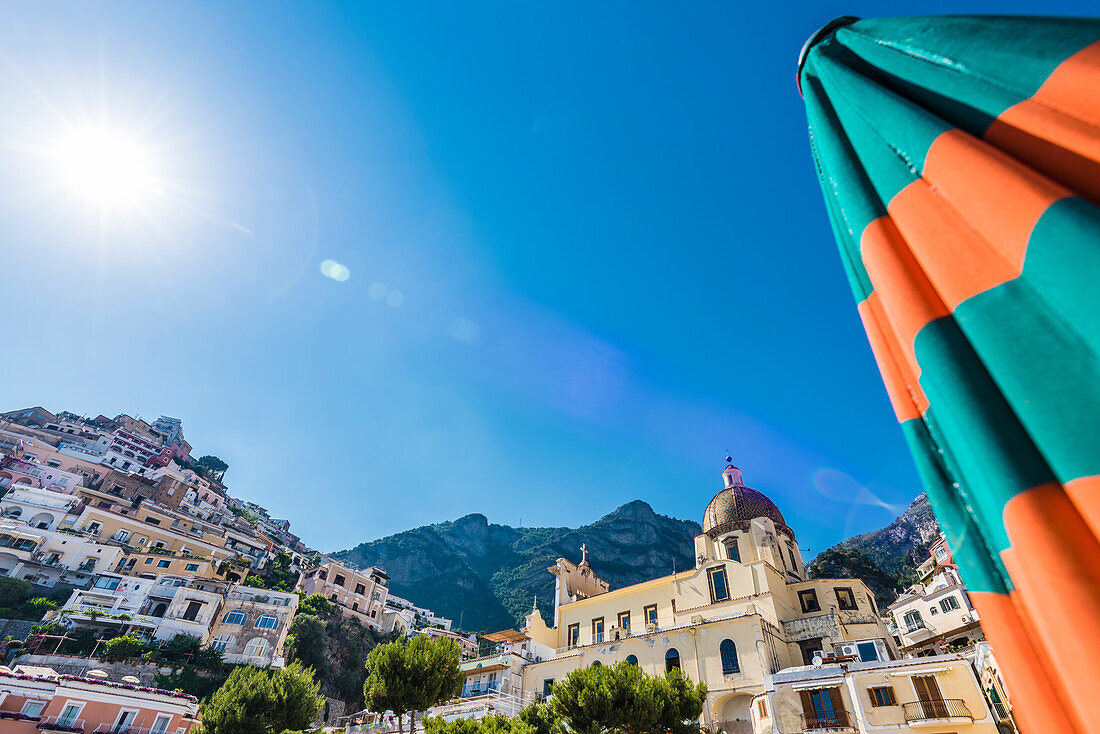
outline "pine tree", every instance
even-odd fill
[[[300,730],[309,726],[317,716],[325,700],[319,696],[319,686],[314,680],[312,671],[295,662],[285,668],[267,670],[246,666],[236,668],[226,681],[202,707],[202,724],[204,734],[280,734],[287,730]]]
[[[423,635],[416,635],[410,639],[378,645],[369,654],[366,661],[367,677],[364,686],[364,696],[367,708],[376,713],[391,711],[400,717],[411,712],[410,730],[414,729],[416,713],[453,697],[461,688],[462,676],[459,670],[460,648],[455,641],[443,638],[433,640]],[[403,731],[403,722],[399,717],[399,731]]]
[[[662,676],[648,676],[637,666],[624,661],[614,666],[595,666],[576,670],[554,685],[551,711],[567,725],[570,731],[580,734],[603,734],[607,732],[619,732],[623,734],[689,734],[699,730],[698,722],[706,695],[706,684],[693,684],[681,670],[675,668]]]

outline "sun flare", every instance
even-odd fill
[[[71,129],[61,136],[53,151],[62,185],[70,195],[86,204],[105,209],[124,211],[138,208],[147,200],[164,191],[157,181],[155,158],[151,150],[137,137],[105,125],[97,125]]]

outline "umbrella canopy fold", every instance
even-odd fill
[[[1100,689],[1100,669],[1086,652],[1100,648],[1100,19],[951,16],[835,21],[812,38],[800,59],[798,80],[807,110],[811,146],[834,235],[891,403],[915,457],[923,482],[1003,667],[1021,725],[1028,732],[1100,732],[1100,709],[1092,699]]]

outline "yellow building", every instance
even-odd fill
[[[754,734],[772,734],[776,732],[850,732],[891,734],[910,731],[949,732],[956,734],[998,734],[998,726],[979,687],[970,662],[958,654],[900,660],[861,662],[857,660],[791,668],[770,675],[767,691],[754,699],[752,707]]]
[[[548,694],[551,683],[579,667],[628,661],[655,675],[676,666],[709,688],[703,716],[705,724],[731,734],[753,732],[751,708],[754,696],[764,693],[767,677],[786,668],[811,664],[814,658],[848,653],[867,661],[888,660],[896,655],[892,638],[878,615],[872,593],[861,581],[850,579],[809,579],[794,535],[779,510],[765,495],[744,485],[740,470],[729,464],[722,473],[724,485],[705,509],[701,534],[695,538],[696,564],[692,569],[613,591],[593,573],[584,547],[579,565],[562,558],[548,570],[556,576],[554,619],[547,624],[536,609],[528,618],[524,632],[530,639],[555,651],[550,659],[529,664],[524,668],[523,691],[526,697]]]

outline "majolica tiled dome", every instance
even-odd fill
[[[740,470],[730,464],[723,473],[725,487],[717,493],[706,508],[702,523],[703,531],[713,537],[746,524],[753,519],[765,517],[771,519],[779,529],[790,532],[778,507],[764,494],[754,489],[744,486]]]

